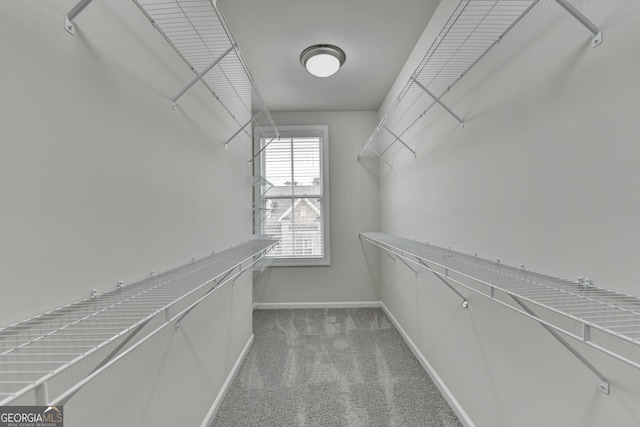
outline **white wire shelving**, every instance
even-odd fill
[[[572,281],[526,270],[524,266],[514,267],[502,264],[499,260],[492,261],[429,244],[378,232],[360,233],[360,239],[381,249],[389,256],[402,262],[416,274],[423,268],[432,273],[461,298],[463,307],[469,308],[469,302],[463,294],[466,289],[489,299],[538,322],[583,363],[600,379],[599,388],[604,393],[609,393],[609,384],[605,376],[601,373],[563,337],[570,337],[640,370],[640,362],[637,358],[640,345],[640,297],[624,294],[595,286],[588,278]]]
[[[119,284],[113,289],[61,307],[0,329],[0,406],[4,406],[29,393],[34,391],[36,404],[43,405],[55,404],[62,405],[87,383],[166,326],[173,324],[179,328],[183,318],[217,289],[258,265],[262,268],[266,268],[264,263],[260,263],[266,253],[276,245],[276,241],[259,237],[226,250],[158,274],[128,285]],[[70,368],[84,361],[98,351],[115,342],[121,343],[81,381],[54,399],[49,399],[47,383]],[[144,327],[154,320],[160,319],[160,327],[148,332]],[[136,343],[123,351],[124,346],[143,330]]]
[[[171,105],[174,109],[178,101],[192,86],[201,81],[238,126],[238,130],[226,139],[225,146],[242,132],[251,140],[251,132],[245,129],[253,122],[260,133],[264,132],[256,120],[264,114],[274,133],[278,134],[277,129],[240,50],[222,13],[212,0],[131,0],[183,60],[196,76],[171,99]],[[65,28],[70,34],[75,34],[75,28],[72,22],[93,0],[81,0],[65,17]],[[253,109],[252,101],[256,104]]]
[[[429,47],[418,65],[357,156],[358,162],[363,157],[376,156],[390,167],[393,167],[383,156],[397,141],[415,156],[415,150],[403,139],[409,130],[433,107],[437,105],[444,109],[463,127],[465,121],[444,103],[442,98],[517,24],[542,0],[460,0],[437,37]],[[592,46],[598,46],[602,41],[601,30],[566,0],[554,0],[588,29],[592,35]]]
[[[268,268],[272,266],[275,259],[274,257],[269,254],[267,254],[259,260],[253,267],[253,274],[254,278],[263,274]]]
[[[253,195],[254,199],[253,206],[254,234],[259,234],[262,222],[266,219],[272,210],[264,206],[265,195],[273,188],[273,184],[265,178],[261,176],[253,176],[252,180],[254,188],[254,193]]]

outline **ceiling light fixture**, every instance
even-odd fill
[[[318,44],[307,48],[300,54],[300,62],[307,70],[311,74],[318,77],[328,77],[336,73],[346,60],[346,56],[343,50],[336,46],[325,44]]]

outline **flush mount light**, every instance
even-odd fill
[[[318,44],[307,48],[300,54],[300,62],[307,70],[311,74],[318,77],[328,77],[336,73],[346,60],[346,56],[343,50],[336,46],[325,44]]]

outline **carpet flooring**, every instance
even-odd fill
[[[254,342],[220,407],[211,427],[359,426],[393,427],[440,427],[461,426],[456,416],[383,311],[377,308],[347,309],[255,310],[253,319]]]

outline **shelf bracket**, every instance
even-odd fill
[[[396,258],[397,257],[395,257],[385,249],[377,245],[374,246],[378,246],[381,249],[382,253],[386,255],[388,257],[393,261],[395,262]]]
[[[385,160],[383,156],[372,148],[368,147],[365,147],[365,149],[361,151],[363,152],[367,149],[371,150],[371,151],[391,169],[393,169],[393,166],[386,160]],[[357,160],[358,162],[362,159],[361,158],[362,153],[357,156]]]
[[[420,271],[413,268],[409,265],[407,261],[405,261],[402,257],[398,256],[395,257],[399,260],[410,270],[417,276],[419,272]]]
[[[267,250],[265,250],[256,255],[257,259],[253,260],[249,265],[243,268],[240,264],[227,271],[224,275],[214,280],[214,285],[207,291],[203,295],[199,300],[187,309],[177,318],[175,326],[176,330],[180,329],[182,320],[210,294],[217,289],[230,281],[234,281],[246,271],[251,268],[266,254]],[[238,270],[233,276],[229,278],[230,274],[236,270],[237,268]]]
[[[379,245],[374,245],[380,248],[382,252],[395,262],[396,260],[400,260],[403,264],[415,274],[418,275],[418,270],[416,270],[409,265],[401,256],[399,256],[392,251],[389,250]]]
[[[75,28],[72,22],[73,19],[83,11],[85,7],[89,5],[93,0],[81,0],[65,17],[64,26],[65,30],[72,35],[75,35]]]
[[[235,268],[228,271],[222,276],[219,278],[214,280],[214,285],[207,293],[207,294],[211,292],[231,274]]]
[[[556,2],[574,17],[592,33],[592,47],[597,47],[602,43],[603,39],[602,33],[598,26],[597,26],[571,4],[566,0],[556,0]]]
[[[115,349],[92,370],[87,376],[87,377],[91,375],[100,369],[107,364],[132,340],[149,322],[152,318],[149,318],[143,322],[136,327]],[[80,389],[79,387],[72,393],[66,396],[65,396],[64,400],[56,402],[57,405],[61,406],[66,404]],[[48,405],[49,403],[45,404]]]
[[[225,148],[228,148],[228,145],[230,142],[232,140],[250,124],[263,114],[265,112],[265,108],[263,107],[262,109],[252,116],[250,120],[248,121],[237,131],[225,142]]]
[[[426,93],[438,104],[444,109],[460,123],[460,127],[464,129],[464,121],[447,106],[437,97],[432,93],[422,84],[414,77],[411,77],[411,80],[417,85]]]
[[[258,221],[256,223],[254,228],[258,229],[256,228],[262,224],[262,222],[266,219],[267,215],[263,215],[265,216],[260,216]],[[255,214],[254,217],[255,219]]]
[[[394,138],[394,141],[380,154],[384,154],[395,142],[396,141],[398,141],[410,151],[413,153],[414,157],[416,157],[416,151],[411,148],[402,140],[400,136],[397,135],[386,126],[383,126],[384,129],[391,134]]]
[[[605,376],[598,370],[572,346],[553,329],[544,323],[539,322],[547,331],[578,359],[599,378],[601,382],[598,384],[598,389],[605,394],[609,394],[609,383]],[[510,295],[513,300],[526,312],[535,319],[539,319],[539,317],[526,305],[517,297],[513,295]]]
[[[266,254],[264,258],[268,258],[267,262],[262,266],[261,266],[259,270],[254,270],[255,275],[258,276],[262,274],[272,265],[274,261],[274,257],[267,257]]]
[[[199,81],[213,68],[229,53],[235,48],[235,45],[232,45],[228,48],[220,55],[207,67],[202,71],[189,83],[171,100],[171,105],[173,109],[175,109],[177,100],[185,94],[193,85]]]
[[[253,158],[249,160],[249,164],[251,164],[274,140],[279,139],[281,139],[277,136],[274,136],[252,157]]]
[[[417,258],[419,263],[429,270],[430,271],[441,281],[451,290],[455,293],[463,300],[462,307],[464,308],[468,308],[468,300],[446,280],[439,274],[437,273],[421,259]]]

